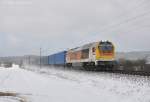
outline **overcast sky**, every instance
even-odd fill
[[[43,50],[43,54],[49,54],[66,49],[71,48],[82,45],[87,43],[92,42],[103,40],[108,40],[112,41],[115,45],[117,51],[150,51],[150,0],[0,0],[0,56],[20,55],[31,54],[38,54],[41,46]]]

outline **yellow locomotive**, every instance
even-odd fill
[[[66,56],[66,62],[68,66],[81,66],[85,68],[112,68],[114,66],[115,58],[115,48],[112,42],[106,41],[101,41],[99,42],[95,42],[81,46],[81,47],[74,48],[67,51]]]

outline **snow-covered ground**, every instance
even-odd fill
[[[88,72],[80,71],[66,70],[51,68],[45,68],[41,69],[33,67],[28,68],[31,70],[23,69],[21,69],[17,66],[13,66],[13,68],[6,69],[4,68],[0,68],[0,92],[14,92],[19,93],[20,96],[26,98],[27,102],[150,102],[150,79],[149,77],[145,77],[128,75],[124,75],[111,73],[97,72]],[[9,97],[8,98],[0,97],[0,102],[19,102],[16,100],[14,100]]]

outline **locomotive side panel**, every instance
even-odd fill
[[[66,57],[66,61],[67,63],[71,63],[84,62],[90,61],[90,48],[86,48],[80,47],[77,49],[72,49],[67,52]]]
[[[89,43],[91,44],[87,44],[83,46],[69,50],[66,55],[66,61],[69,65],[72,64],[74,66],[84,66],[85,63],[88,63],[95,60],[95,57],[93,60],[92,52],[92,48],[93,44],[96,44],[94,43]]]

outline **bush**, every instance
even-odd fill
[[[120,66],[129,67],[139,67],[144,68],[146,64],[146,60],[145,59],[131,60],[123,59],[119,59],[119,64]]]

